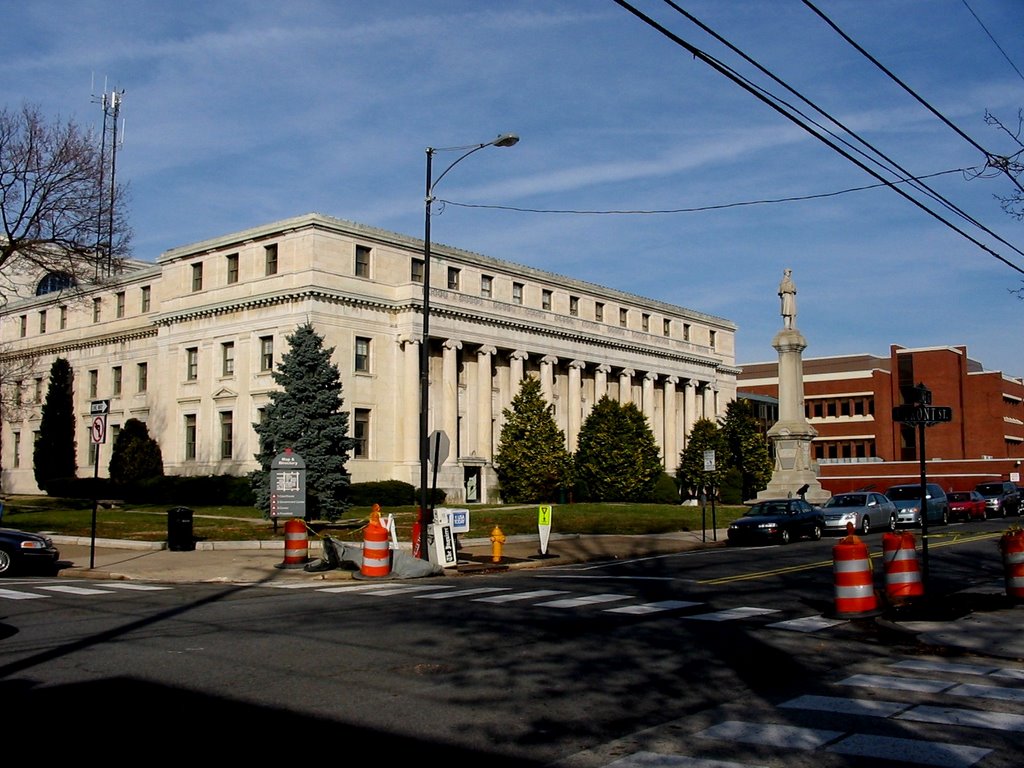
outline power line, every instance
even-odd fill
[[[1024,76],[1005,52],[985,25],[969,5],[966,0],[962,0],[963,4],[975,19],[995,46],[1022,80]]]

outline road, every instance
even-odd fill
[[[694,760],[726,760],[731,768],[758,766],[876,766],[882,757],[896,757],[900,765],[1017,767],[1024,722],[1024,664],[971,657],[946,658],[873,621],[833,618],[831,543],[803,541],[784,547],[709,550],[664,557],[473,576],[374,582],[305,582],[302,588],[79,582],[57,579],[7,579],[0,583],[0,684],[6,732],[44,740],[59,732],[62,744],[107,744],[115,764],[142,748],[169,760],[194,759],[200,749],[237,758],[333,761],[364,759],[454,765],[557,765],[564,768],[715,765]],[[933,539],[929,560],[935,583],[1000,578],[993,538],[954,539]]]

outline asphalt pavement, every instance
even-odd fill
[[[195,542],[195,548],[182,551],[168,549],[165,542],[144,542],[52,536],[61,553],[60,577],[108,580],[134,580],[168,583],[211,583],[254,584],[285,580],[336,580],[364,578],[358,560],[331,564],[318,538],[307,540],[305,550],[294,542],[285,550],[285,541]],[[902,605],[886,605],[885,594],[880,595],[879,610],[865,617],[897,631],[913,634],[924,646],[1024,661],[1024,601],[1011,598],[1001,582],[946,595],[921,597],[903,601]],[[589,536],[552,534],[542,549],[538,536],[507,536],[497,554],[491,539],[459,539],[456,564],[435,571],[446,577],[464,577],[532,567],[629,560],[726,545],[727,535],[725,529],[640,536]],[[409,545],[399,542],[395,558],[412,558]]]

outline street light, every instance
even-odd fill
[[[421,516],[420,539],[420,558],[429,560],[427,538],[428,524],[432,521],[426,516],[430,507],[428,472],[430,453],[428,426],[429,394],[429,336],[431,237],[431,206],[435,199],[434,190],[437,185],[452,168],[471,154],[487,147],[509,147],[518,143],[519,137],[514,134],[502,134],[492,141],[475,145],[438,148],[426,147],[426,169],[423,279],[422,334],[420,353],[420,411],[419,415],[420,461],[420,506]],[[432,174],[433,155],[438,152],[449,152],[464,151],[435,180]]]

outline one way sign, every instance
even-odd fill
[[[96,401],[91,401],[90,415],[100,415],[107,414],[110,409],[110,400],[98,400]]]

